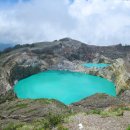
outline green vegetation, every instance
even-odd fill
[[[2,130],[17,130],[23,126],[23,124],[19,124],[11,123],[9,124],[8,125],[8,126]]]
[[[2,130],[51,130],[53,128],[57,127],[58,130],[69,130],[63,126],[62,123],[64,123],[64,120],[65,116],[61,115],[55,115],[49,114],[46,118],[39,120],[33,121],[33,122],[29,124],[25,123],[11,123],[5,128]]]
[[[69,129],[64,127],[63,125],[59,125],[57,128],[57,130],[69,130]]]
[[[101,112],[101,116],[103,117],[110,116],[123,116],[123,110],[119,108],[118,110],[112,110],[108,111],[110,110],[106,111],[108,110],[105,111],[105,110]]]
[[[6,128],[3,129],[3,130],[37,130],[37,129],[35,129],[35,127],[31,125],[25,124],[24,123],[19,123],[20,124],[10,123]],[[38,130],[42,130],[42,129],[38,129]],[[43,130],[44,130],[44,129]]]
[[[126,111],[124,110],[130,111],[130,107],[123,106],[119,106],[117,107],[112,107],[108,109],[104,110],[98,109],[91,110],[86,113],[89,114],[98,114],[102,116],[102,117],[111,116],[122,116],[124,111]]]
[[[19,109],[26,108],[27,108],[28,104],[26,103],[19,103],[14,106],[8,107],[7,110],[11,110],[12,109],[13,110],[17,108]]]
[[[50,104],[54,101],[53,100],[47,99],[35,99],[35,101],[37,101],[42,104]]]
[[[95,109],[88,111],[87,114],[101,114],[101,110],[99,109]]]
[[[130,126],[129,124],[126,130],[130,130]]]
[[[20,104],[18,104],[14,107],[18,108],[22,108],[20,109],[25,108],[29,105],[28,104],[22,103]]]

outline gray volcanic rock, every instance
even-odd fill
[[[124,60],[120,58],[121,59],[116,59],[113,63],[111,62],[110,66],[107,67],[102,69],[92,68],[86,69],[85,67],[84,72],[86,72],[90,74],[102,77],[114,82],[116,86],[114,87],[116,87],[116,91],[117,95],[122,91],[128,89],[130,89],[130,75],[126,70],[126,68]]]
[[[26,130],[24,129],[31,130],[31,129],[34,130],[40,126],[39,130],[44,128],[45,127],[53,127],[59,123],[63,120],[62,118],[67,115],[70,114],[70,108],[59,102],[54,100],[43,99],[33,100],[20,100],[16,99],[12,101],[7,101],[4,103],[0,104],[0,130],[6,130],[3,128],[7,127],[10,130],[15,130],[15,125],[20,124],[19,127],[26,125],[27,126],[29,122],[30,124],[28,127],[30,128],[24,128],[21,130]],[[31,124],[31,126],[35,125],[37,127],[33,128],[33,129],[29,127]],[[14,123],[14,125],[11,125],[9,124]],[[51,125],[53,126],[49,126],[49,122]],[[48,126],[45,126],[46,125]]]
[[[120,97],[122,101],[123,101],[130,104],[130,90],[127,90],[123,92]]]
[[[73,103],[72,106],[77,106],[85,110],[86,108],[86,110],[90,109],[103,108],[107,108],[107,107],[116,105],[125,104],[124,102],[119,99],[118,98],[109,96],[105,94],[96,94],[89,97],[84,99],[83,100],[76,103]]]
[[[115,60],[115,63],[114,63],[110,66],[103,70],[97,72],[99,73],[97,75],[101,76],[110,80],[114,82],[116,86],[116,93],[118,94],[123,90],[130,89],[130,75],[126,70],[125,64],[123,59],[119,59]]]

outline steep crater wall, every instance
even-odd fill
[[[52,42],[43,42],[35,44],[29,45],[24,45],[16,47],[8,51],[3,52],[0,56],[0,94],[4,93],[12,88],[15,82],[16,81],[27,77],[33,74],[50,69],[65,70],[88,73],[106,78],[112,81],[116,84],[117,91],[117,95],[122,89],[129,89],[129,76],[126,71],[124,64],[121,60],[117,61],[116,62],[114,58],[111,58],[116,56],[116,58],[122,57],[123,58],[123,60],[126,55],[128,56],[126,59],[127,60],[129,59],[129,53],[130,47],[125,47],[120,45],[114,46],[102,47],[87,45],[78,41],[72,39],[66,38],[65,38],[58,41],[57,40]],[[101,70],[93,69],[88,69],[82,66],[81,64],[87,61],[88,62],[111,62],[111,59],[113,59],[112,64],[111,66]],[[100,57],[100,55],[102,55],[110,58],[110,60],[107,59],[109,58]],[[129,64],[127,65],[128,67],[126,68],[129,68]]]
[[[94,68],[86,68],[82,66],[79,65],[77,70],[83,72],[98,76],[105,78],[115,83],[116,87],[116,91],[117,95],[124,91],[128,89],[130,89],[130,75],[126,70],[126,68],[124,60],[120,58],[121,59],[117,59],[113,61],[115,62],[112,62],[110,66],[107,67],[102,69]]]

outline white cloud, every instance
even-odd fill
[[[130,8],[130,1],[120,0],[76,0],[71,4],[66,0],[32,0],[29,2],[22,2],[20,1],[17,5],[11,6],[7,9],[6,7],[0,10],[0,42],[28,43],[40,41],[43,41],[59,39],[65,37],[71,37],[78,40],[88,43],[100,45],[113,44],[119,43],[130,44],[130,14],[129,16]]]

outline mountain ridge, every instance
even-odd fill
[[[103,116],[105,112],[107,117],[111,115],[111,114],[123,116],[124,111],[130,110],[129,103],[130,105],[130,77],[129,73],[130,67],[130,46],[124,46],[120,45],[113,46],[103,47],[88,45],[76,40],[63,38],[65,39],[51,41],[53,42],[43,42],[30,44],[18,45],[12,48],[8,48],[3,51],[0,55],[0,114],[0,129],[7,130],[6,128],[14,130],[18,128],[25,129],[25,128],[34,130],[37,128],[42,129],[44,128],[50,130],[53,128],[59,130],[66,128],[66,127],[71,130],[71,123],[74,128],[77,128],[78,124],[74,124],[69,122],[65,125],[64,119],[74,117],[75,123],[79,119],[74,116],[80,117],[80,113],[89,113],[94,119],[97,119],[93,117],[92,112]],[[101,94],[92,95],[92,96],[84,99],[79,102],[66,106],[58,101],[45,99],[29,100],[18,99],[15,94],[13,90],[14,85],[20,80],[30,76],[37,73],[46,71],[49,70],[68,70],[74,72],[80,72],[102,77],[114,82],[116,87],[117,97],[112,97],[107,95]],[[100,63],[107,63],[112,64],[108,67],[103,69],[95,69],[97,68],[88,69],[81,65],[87,62]],[[122,124],[125,129],[129,123],[126,119],[124,124]],[[84,120],[89,116],[85,115]],[[121,117],[122,121],[125,118]],[[88,124],[84,127],[87,128]],[[119,122],[116,120],[117,124]]]
[[[13,47],[13,45],[8,43],[3,44],[5,43],[0,43],[0,51],[4,51],[6,48]]]

